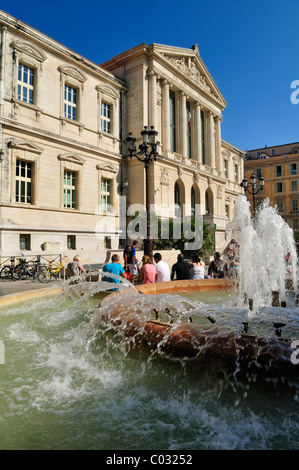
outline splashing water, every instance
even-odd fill
[[[260,307],[272,305],[272,291],[278,291],[280,300],[284,302],[286,295],[286,278],[290,281],[296,296],[298,287],[297,258],[296,247],[292,230],[278,213],[276,207],[271,207],[267,198],[256,212],[256,217],[251,220],[250,211],[250,204],[244,196],[239,196],[236,200],[233,220],[231,224],[232,231],[240,246],[239,291],[243,299],[245,294],[248,298],[253,300],[253,315]],[[286,257],[289,253],[288,264],[286,261]]]

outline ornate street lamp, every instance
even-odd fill
[[[150,237],[150,208],[149,181],[149,165],[152,161],[156,161],[158,154],[158,147],[159,143],[157,139],[158,133],[152,125],[149,131],[146,125],[141,132],[142,140],[142,144],[139,145],[139,150],[138,152],[135,144],[136,140],[130,132],[126,140],[127,144],[127,148],[130,158],[135,157],[144,164],[145,170],[146,199],[146,206],[147,236],[144,240],[144,254],[148,256],[152,259],[153,251],[152,245],[153,245],[152,241]]]
[[[264,187],[264,180],[263,176],[258,178],[258,183],[256,182],[256,178],[254,173],[253,172],[250,178],[250,182],[249,183],[245,176],[244,178],[240,184],[240,186],[244,188],[244,189],[246,195],[247,192],[253,196],[253,215],[255,215],[255,195],[262,191]]]

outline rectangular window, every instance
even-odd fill
[[[290,174],[292,175],[296,175],[297,173],[297,165],[298,164],[294,163],[290,165]]]
[[[276,200],[276,205],[279,212],[285,212],[285,201],[283,200]]]
[[[111,132],[111,106],[103,102],[101,104],[101,132],[108,133],[110,134]]]
[[[64,117],[68,119],[75,120],[77,119],[77,90],[69,85],[65,85],[64,94]]]
[[[297,180],[293,180],[292,182],[291,180],[291,191],[297,191],[298,187],[298,183]]]
[[[109,206],[111,203],[111,182],[109,179],[103,178],[101,180],[101,211],[104,212],[108,212],[109,210]]]
[[[281,177],[283,174],[282,167],[283,166],[279,165],[275,167],[275,176],[277,177]]]
[[[20,234],[19,239],[19,249],[22,250],[31,250],[31,235],[29,234]]]
[[[34,98],[34,70],[22,64],[19,64],[18,71],[17,95],[18,100],[31,104],[33,104]]]
[[[67,249],[71,250],[76,249],[76,236],[74,235],[67,235]]]
[[[187,152],[187,158],[191,158],[191,107],[189,102],[186,102],[186,128]]]
[[[32,163],[20,160],[16,160],[16,202],[27,203],[32,203]]]
[[[64,207],[67,208],[76,208],[76,173],[71,171],[65,170],[64,175]]]
[[[299,227],[299,219],[294,219],[293,222],[293,227],[296,231]]]
[[[277,183],[275,183],[275,192],[279,193],[284,192],[284,187],[283,189],[284,184],[281,182]]]
[[[298,213],[299,211],[299,200],[295,200],[295,199],[290,201],[291,203],[291,212],[294,213]]]
[[[260,178],[263,177],[263,173],[262,169],[256,169],[255,172],[256,178]]]
[[[172,90],[169,93],[169,109],[170,117],[169,115],[170,121],[170,151],[175,152],[176,150],[176,132],[175,111],[175,94]]]

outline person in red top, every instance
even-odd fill
[[[153,265],[149,256],[145,255],[144,255],[142,259],[142,266],[139,271],[139,278],[140,282],[144,284],[149,283],[154,283],[155,281],[156,269],[154,265]]]

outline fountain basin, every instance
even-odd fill
[[[133,298],[127,293],[115,293],[102,300],[100,304],[100,317],[102,321],[109,323],[114,331],[121,334],[135,345],[157,350],[164,355],[191,361],[197,364],[208,364],[212,366],[220,367],[232,372],[252,372],[273,377],[280,375],[298,375],[299,366],[291,361],[291,357],[294,351],[292,347],[293,338],[283,338],[273,332],[273,335],[260,336],[255,334],[247,334],[246,329],[233,331],[226,331],[219,327],[214,319],[206,315],[207,320],[206,325],[199,325],[187,319],[183,322],[173,323],[171,318],[167,321],[161,321],[159,314],[155,308],[155,302],[153,296],[161,294],[168,294],[192,291],[200,292],[226,290],[232,289],[232,282],[228,279],[210,279],[206,280],[175,281],[164,283],[149,284],[138,286],[141,292],[147,295],[134,294]]]

